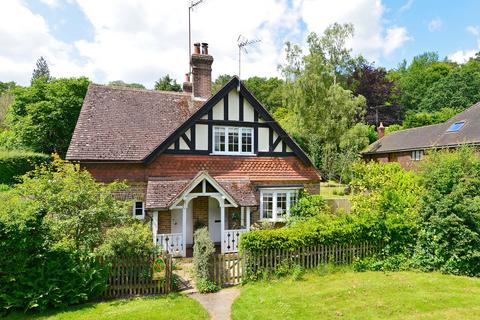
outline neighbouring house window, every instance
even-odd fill
[[[253,128],[235,127],[214,127],[214,135],[213,137],[214,153],[235,154],[252,154],[253,136]]]
[[[266,219],[276,221],[280,221],[286,218],[290,213],[290,208],[294,206],[298,199],[298,189],[275,190],[265,189],[261,190],[260,217],[262,219]]]
[[[133,213],[134,217],[140,219],[144,219],[145,215],[145,213],[144,202],[138,201],[136,201],[133,208]]]
[[[451,125],[447,130],[447,132],[456,132],[458,131],[464,126],[465,122],[466,121],[458,121],[460,122],[456,122]]]
[[[423,155],[423,150],[414,150],[416,151],[412,151],[411,158],[412,161],[418,161],[422,159]]]

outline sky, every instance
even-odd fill
[[[213,58],[213,79],[220,74],[238,74],[238,36],[262,41],[248,48],[248,53],[242,55],[242,78],[253,76],[279,76],[278,65],[284,63],[284,42],[289,41],[305,47],[306,36],[311,32],[322,33],[327,26],[335,22],[355,24],[355,35],[348,43],[354,54],[360,54],[380,67],[394,68],[404,59],[411,60],[414,56],[427,51],[434,51],[443,57],[462,63],[480,49],[480,1],[475,0],[236,0],[204,0],[191,14],[192,42],[207,42]],[[2,0],[0,4],[0,81],[14,81],[22,85],[28,85],[37,59],[42,56],[48,61],[52,77],[86,76],[96,83],[106,83],[116,80],[141,83],[151,89],[156,80],[167,74],[181,83],[188,68],[188,0]]]

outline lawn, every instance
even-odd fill
[[[321,182],[320,185],[320,195],[325,199],[348,199],[350,195],[345,195],[344,193],[346,186],[337,183],[332,181],[328,181],[330,182]]]
[[[289,279],[278,280],[271,282],[259,282],[246,285],[232,307],[233,319],[396,319],[480,319],[480,279],[476,278],[449,276],[436,273],[425,273],[403,272],[394,273],[368,272],[363,273],[339,272],[322,276],[318,273],[310,272],[300,282]]]
[[[189,298],[177,294],[164,297],[150,298],[141,298],[126,300],[118,300],[106,302],[87,304],[58,311],[34,315],[26,315],[22,313],[17,313],[11,314],[4,319],[8,320],[27,319],[44,320],[99,320],[114,319],[119,320],[126,319],[140,319],[144,320],[155,319],[209,319],[208,314],[199,303]]]

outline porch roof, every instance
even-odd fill
[[[146,205],[146,209],[158,209],[162,210],[169,209],[172,204],[178,199],[198,176],[198,175],[192,179],[176,179],[174,180],[166,178],[150,178],[147,186]],[[245,178],[236,178],[210,177],[221,186],[230,197],[234,199],[239,206],[254,206],[258,205],[253,186],[249,180]]]

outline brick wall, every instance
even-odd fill
[[[171,212],[169,211],[159,211],[158,214],[158,233],[161,234],[167,233],[171,233]]]
[[[398,152],[396,153],[390,153],[374,155],[368,155],[364,156],[365,161],[374,161],[382,163],[398,162],[404,169],[409,170],[415,170],[418,165],[420,161],[412,161],[411,156],[411,152]]]
[[[208,227],[208,213],[209,197],[198,197],[194,199],[193,200],[193,208],[192,206],[193,212],[193,224],[194,230],[195,232],[195,227],[199,224],[203,224],[203,225]]]

